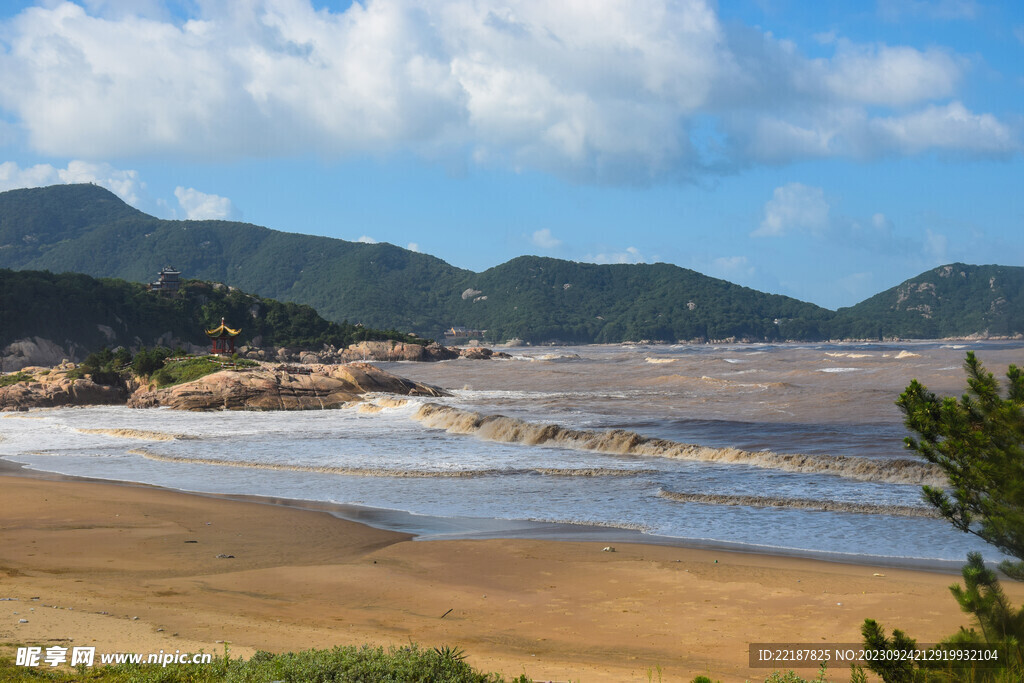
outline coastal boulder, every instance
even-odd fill
[[[412,361],[427,362],[453,359],[458,357],[458,353],[436,343],[425,346],[418,344],[390,341],[364,341],[349,346],[339,355],[343,361],[373,360],[378,361]]]
[[[223,370],[184,384],[153,391],[138,391],[127,400],[130,407],[168,407],[181,410],[303,410],[337,408],[347,403],[360,400],[362,394],[376,392],[426,396],[443,396],[444,392],[434,387],[401,378],[367,364],[356,363],[349,365],[268,366],[249,370]]]
[[[0,388],[0,411],[15,411],[53,407],[95,405],[119,405],[124,404],[127,393],[123,387],[102,385],[85,378],[71,379],[67,375],[75,366],[69,362],[52,369],[31,366],[21,369],[21,373],[29,377],[27,381],[22,381]]]
[[[484,347],[465,347],[467,348],[456,349],[461,357],[472,360],[507,359],[512,357],[504,352],[495,352],[491,349]]]

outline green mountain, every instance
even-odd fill
[[[469,278],[471,290],[459,313],[498,339],[516,337],[534,341],[556,339],[573,342],[615,342],[630,340],[722,339],[732,337],[748,339],[823,338],[822,327],[832,312],[792,298],[760,292],[669,264],[599,265],[530,256],[519,257]]]
[[[733,338],[755,340],[962,336],[986,331],[993,335],[1024,333],[1021,288],[1022,268],[953,265],[947,278],[932,271],[848,309],[835,312],[785,296],[763,293],[668,264],[594,265],[525,255],[480,273],[457,268],[435,257],[384,244],[367,244],[277,231],[245,223],[222,221],[171,221],[158,219],[131,208],[107,190],[93,185],[62,185],[0,193],[0,268],[66,271],[144,282],[152,281],[162,266],[173,265],[186,277],[223,283],[273,299],[310,305],[329,320],[359,322],[371,327],[398,329],[437,339],[451,325],[486,331],[482,338],[492,342],[516,337],[534,343],[556,340],[579,343],[636,340],[701,340]]]
[[[458,298],[459,284],[471,274],[428,255],[418,254],[386,244],[363,244],[334,239],[279,232],[249,224],[224,221],[164,221],[131,208],[112,193],[95,185],[64,185],[0,193],[0,267],[85,273],[97,277],[116,277],[138,282],[152,282],[162,266],[173,265],[186,277],[221,282],[274,299],[309,304],[331,320],[361,322],[369,326],[440,332],[449,320],[436,314],[440,298]]]
[[[1024,333],[1024,267],[989,265],[979,266],[955,263],[927,271],[852,307],[839,309],[832,322],[832,335],[839,338],[872,338],[897,336],[909,338],[938,338],[976,335],[989,336],[1009,336]]]
[[[322,346],[325,342],[342,348],[355,341],[392,339],[422,343],[399,333],[330,322],[321,317],[309,306],[266,299],[223,285],[192,280],[183,282],[178,294],[170,296],[148,291],[145,286],[116,279],[97,279],[84,274],[68,273],[56,275],[49,272],[0,270],[0,348],[18,339],[33,337],[48,339],[80,355],[107,346],[139,347],[181,342],[208,346],[205,330],[217,327],[223,317],[230,326],[242,328],[237,343],[267,346]]]

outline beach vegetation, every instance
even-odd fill
[[[136,376],[143,377],[148,377],[163,367],[167,359],[174,355],[184,356],[184,353],[174,354],[166,347],[158,346],[148,350],[144,345],[135,355],[132,361],[131,366],[133,372]]]
[[[121,346],[115,352],[106,347],[104,347],[99,351],[91,353],[73,370],[68,373],[69,378],[75,379],[87,376],[95,383],[104,385],[115,386],[121,383],[132,360],[131,352]]]
[[[150,375],[150,380],[160,388],[176,385],[192,381],[227,368],[233,369],[258,366],[256,362],[243,359],[234,359],[226,361],[216,356],[199,356],[193,357],[177,358],[165,361],[163,365]]]
[[[247,660],[227,657],[215,657],[211,663],[203,665],[189,664],[149,665],[125,664],[57,670],[48,668],[16,666],[10,657],[0,658],[0,679],[14,683],[34,681],[51,681],[58,683],[85,681],[100,683],[263,683],[267,681],[300,681],[304,683],[415,683],[531,683],[525,674],[513,679],[507,679],[496,673],[484,673],[474,669],[460,656],[450,656],[463,651],[450,648],[423,648],[413,645],[388,649],[366,645],[276,654],[260,651]]]
[[[906,437],[906,446],[940,467],[948,479],[948,488],[923,486],[923,497],[958,530],[978,536],[1010,557],[998,566],[1011,579],[1024,580],[1024,374],[1015,364],[1008,367],[1005,391],[991,372],[987,372],[972,351],[966,354],[967,391],[960,397],[938,397],[914,379],[896,402],[905,415],[905,424],[916,436]],[[1014,607],[1001,589],[996,573],[986,565],[981,554],[973,551],[962,569],[963,584],[949,587],[961,610],[974,616],[975,624],[943,640],[936,649],[960,650],[984,647],[998,652],[998,664],[976,669],[976,661],[948,661],[942,657],[923,663],[897,657],[879,657],[868,666],[887,682],[965,680],[983,681],[1024,680],[1024,607]],[[867,618],[862,627],[865,647],[879,652],[916,650],[915,641],[897,629],[888,639],[879,623]]]
[[[28,382],[33,379],[33,375],[19,371],[9,374],[0,376],[0,387],[10,386],[11,385],[22,382]]]
[[[1008,367],[1005,397],[992,373],[986,371],[973,352],[966,354],[967,392],[960,398],[938,397],[914,379],[896,402],[906,416],[906,425],[918,436],[906,438],[906,445],[943,470],[949,482],[949,489],[924,486],[925,499],[958,530],[976,535],[1016,560],[1003,561],[999,568],[1009,577],[1024,581],[1024,374],[1015,364]]]
[[[808,679],[801,676],[793,670],[782,671],[776,670],[771,672],[765,680],[765,683],[827,683],[826,672],[827,674],[827,666],[823,663],[818,671],[818,675],[812,679]]]

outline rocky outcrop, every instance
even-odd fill
[[[414,361],[427,362],[453,359],[458,357],[458,352],[435,343],[426,346],[401,342],[381,341],[366,341],[351,345],[343,349],[328,345],[316,351],[306,349],[282,347],[278,348],[264,348],[244,347],[239,350],[239,355],[246,359],[284,363],[319,364],[337,364],[358,361]]]
[[[53,366],[61,363],[66,360],[75,358],[75,352],[81,350],[73,345],[69,348],[65,348],[48,339],[37,337],[16,340],[0,350],[0,369],[9,372],[32,366]]]
[[[139,408],[160,406],[183,410],[303,410],[337,408],[347,403],[360,400],[363,394],[379,392],[418,396],[442,396],[446,394],[438,388],[404,379],[367,364],[356,363],[347,365],[263,366],[257,369],[224,370],[184,384],[153,391],[139,390],[128,399],[128,406]]]
[[[0,388],[0,411],[13,411],[52,407],[96,405],[123,405],[128,394],[123,387],[100,385],[88,379],[68,377],[68,373],[76,367],[71,363],[65,363],[53,368],[45,368],[34,366],[23,367],[19,372],[28,379]]]
[[[140,386],[138,380],[129,380],[126,386],[107,386],[97,384],[88,379],[73,379],[67,374],[76,368],[71,362],[52,368],[28,367],[20,371],[19,381],[0,389],[0,411],[25,410],[36,408],[95,405],[127,405],[134,408],[167,407],[183,410],[302,410],[336,408],[353,401],[360,401],[363,394],[380,392],[414,396],[443,396],[447,394],[439,388],[401,378],[369,364],[359,363],[344,365],[265,365],[255,368],[220,371],[187,383],[161,389]]]
[[[247,359],[283,363],[318,364],[336,364],[360,361],[401,361],[432,362],[455,359],[461,357],[472,359],[511,358],[508,354],[481,347],[469,347],[464,349],[456,347],[446,347],[435,342],[427,345],[390,341],[363,341],[339,350],[332,346],[325,346],[318,351],[296,348],[262,348],[244,347],[239,350],[239,355]]]
[[[482,347],[467,347],[452,349],[458,352],[460,356],[472,360],[505,359],[509,359],[513,356],[504,352],[496,352],[488,348]]]
[[[365,341],[351,345],[342,352],[342,357],[344,361],[367,360],[392,361],[412,361],[429,362],[454,359],[458,357],[458,353],[454,350],[435,343],[426,346],[399,342],[383,341]]]

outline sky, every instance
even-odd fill
[[[367,0],[363,2],[308,0],[7,0],[0,7],[0,190],[76,182],[97,182],[139,209],[165,219],[236,219],[279,230],[393,244],[436,256],[456,266],[481,271],[525,253],[595,263],[671,263],[764,291],[785,294],[831,308],[851,305],[937,265],[955,262],[1024,266],[1024,4],[1016,0],[833,0],[642,0]]]

